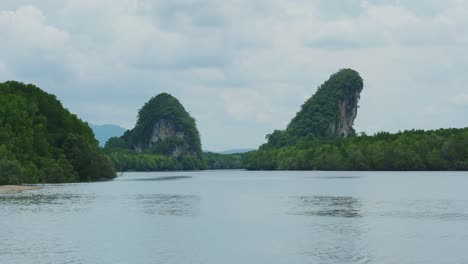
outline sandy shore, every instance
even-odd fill
[[[0,194],[13,194],[18,193],[23,191],[39,189],[40,188],[42,187],[37,186],[32,186],[14,185],[7,185],[3,186],[0,186]]]

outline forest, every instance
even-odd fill
[[[118,171],[170,171],[193,170],[208,169],[212,170],[221,169],[245,169],[244,160],[245,154],[223,154],[208,152],[203,153],[202,160],[191,155],[183,155],[179,157],[168,156],[159,154],[144,153],[139,153],[129,150],[105,149],[106,153]]]
[[[395,133],[380,132],[372,136],[357,135],[352,127],[363,82],[358,73],[347,68],[331,76],[304,105],[285,130],[276,130],[267,136],[267,142],[256,151],[242,154],[225,155],[202,151],[200,137],[195,121],[175,98],[168,94],[161,94],[148,101],[138,113],[138,120],[134,129],[128,131],[121,137],[111,138],[104,148],[100,148],[89,125],[67,110],[54,95],[49,94],[34,85],[11,81],[0,84],[0,185],[34,183],[86,182],[115,178],[115,171],[164,171],[218,169],[279,170],[468,170],[468,128],[441,129],[428,131],[412,130]]]
[[[254,170],[374,170],[378,171],[387,170],[468,170],[468,128],[457,129],[441,129],[429,131],[417,130],[406,131],[393,134],[385,132],[378,133],[373,136],[362,135],[345,138],[320,139],[318,138],[292,146],[276,147],[269,144],[264,145],[256,152],[246,154],[244,164],[247,169]]]
[[[45,92],[33,85],[28,85],[18,82],[11,81],[0,84],[0,185],[12,184],[37,183],[82,182],[115,178],[115,171],[113,166],[98,144],[90,127],[76,116],[63,107],[56,97]]]
[[[169,171],[192,170],[208,169],[203,158],[196,157],[192,155],[182,155],[178,157],[147,152],[139,152],[141,153],[126,149],[112,149],[106,148],[105,151],[115,167],[117,171]]]

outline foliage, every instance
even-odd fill
[[[365,135],[348,138],[338,138],[326,140],[313,140],[292,146],[276,148],[261,148],[258,152],[250,153],[246,158],[246,168],[253,170],[375,170],[468,170],[468,128],[460,129],[442,129],[431,131],[414,130],[401,132],[394,134],[383,132],[370,137]]]
[[[109,179],[115,176],[112,165],[99,148],[90,127],[68,111],[62,105],[56,98],[33,85],[27,85],[18,82],[10,81],[5,83],[0,83],[0,184],[12,184],[50,182],[68,182],[97,180],[103,178]],[[81,143],[81,147],[72,150],[73,138]],[[83,169],[79,166],[87,166],[87,169]],[[89,159],[87,161],[81,160],[85,157]]]
[[[204,160],[192,155],[182,155],[178,157],[147,153],[143,152],[141,154],[131,150],[117,149],[113,149],[111,150],[107,149],[107,154],[110,159],[118,171],[167,171],[190,170],[207,169]]]
[[[244,163],[244,157],[248,154],[244,153],[226,154],[221,154],[209,152],[205,152],[204,154],[207,164],[208,169],[218,170],[221,169],[243,169],[245,168]]]
[[[138,116],[138,120],[134,129],[128,131],[121,137],[110,138],[106,144],[105,148],[106,152],[116,168],[120,171],[125,171],[129,170],[138,171],[181,170],[185,170],[206,169],[206,163],[201,150],[201,143],[195,120],[188,113],[177,99],[166,93],[162,93],[150,99],[139,111]],[[169,129],[168,137],[153,143],[152,140],[155,124],[163,124],[168,131]]]
[[[245,169],[244,158],[247,154],[246,153],[226,154],[221,154],[209,152],[205,152],[202,159],[192,155],[183,155],[177,158],[176,157],[148,152],[144,152],[138,153],[132,150],[124,149],[117,149],[106,149],[107,154],[110,159],[118,171],[170,171],[187,170],[210,169]]]
[[[277,130],[267,136],[268,142],[263,148],[271,148],[289,146],[303,142],[307,142],[315,138],[324,139],[336,136],[330,127],[338,127],[338,121],[340,120],[339,101],[346,101],[349,108],[353,108],[357,105],[363,86],[363,81],[358,72],[351,69],[343,69],[332,75],[325,83],[320,86],[315,94],[303,104],[300,110],[290,123],[285,131],[281,131]],[[349,113],[353,109],[348,109]]]

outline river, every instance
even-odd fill
[[[227,264],[362,263],[422,263],[468,263],[468,172],[260,172],[238,171],[202,171],[189,172],[126,173],[112,181],[92,183],[46,185],[41,189],[10,195],[0,195],[0,264],[32,263],[36,264],[55,263],[111,264],[142,263],[187,264],[192,263]]]

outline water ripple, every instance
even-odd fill
[[[193,178],[190,176],[165,176],[165,177],[147,178],[129,179],[125,179],[125,181],[170,181],[177,180],[188,179]]]
[[[344,217],[348,218],[361,217],[360,208],[361,208],[361,204],[359,200],[353,197],[342,196],[301,196],[296,198],[296,205],[295,209],[291,214],[302,215],[324,216],[333,217]]]
[[[200,197],[196,195],[189,195],[167,194],[153,194],[151,195],[136,195],[135,199],[140,203],[145,212],[149,214],[167,215],[178,216],[192,216],[199,215],[199,211],[198,204],[199,206]]]
[[[0,196],[0,205],[3,211],[0,214],[9,212],[9,210],[16,211],[45,212],[44,211],[57,213],[70,212],[75,212],[86,208],[90,203],[96,199],[96,194],[85,194],[63,193],[56,193],[46,190],[40,190],[43,192],[37,193],[23,193],[5,196]]]
[[[468,201],[464,200],[410,200],[408,201],[387,201],[378,203],[376,207],[379,208],[387,208],[387,210],[377,212],[378,216],[389,217],[393,217],[415,219],[441,220],[464,221],[468,221]]]

